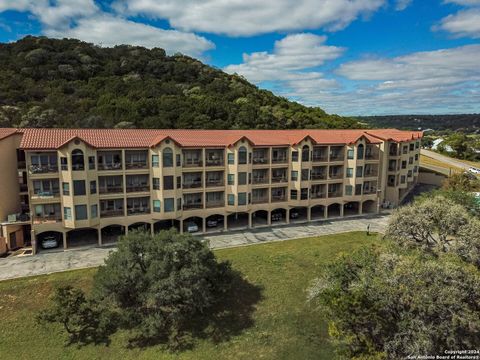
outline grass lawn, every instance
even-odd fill
[[[438,167],[443,168],[449,170],[453,173],[459,172],[463,172],[463,169],[460,168],[455,166],[452,166],[446,163],[436,159],[426,156],[422,154],[421,156],[420,154],[420,165],[429,165]],[[454,160],[459,160],[457,159],[456,159]]]
[[[348,252],[360,245],[378,243],[377,236],[368,236],[363,232],[349,233],[257,245],[216,251],[217,258],[230,260],[235,268],[241,271],[248,281],[263,288],[263,298],[255,305],[254,324],[229,340],[218,344],[201,339],[193,349],[177,354],[165,352],[158,346],[136,349],[127,349],[126,333],[115,334],[109,347],[89,345],[84,347],[66,346],[66,336],[60,326],[52,325],[45,327],[36,324],[34,318],[38,311],[46,306],[48,298],[55,286],[62,284],[71,284],[89,290],[95,269],[81,270],[0,282],[0,359],[207,359],[333,359],[333,349],[327,340],[326,325],[319,314],[313,313],[306,301],[306,289],[319,272],[319,265],[333,259],[339,252]]]

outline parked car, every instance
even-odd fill
[[[42,239],[41,244],[42,248],[45,249],[57,248],[59,245],[59,243],[58,238],[52,235],[48,235],[50,236],[46,236]]]
[[[218,222],[217,219],[211,219],[206,221],[208,222],[206,223],[207,227],[216,227],[218,226]]]
[[[196,232],[199,230],[199,229],[197,224],[193,222],[189,222],[188,224],[187,222],[187,232],[191,233]]]
[[[273,212],[271,215],[271,220],[274,221],[281,221],[283,217],[282,214],[283,213],[277,212]]]
[[[480,174],[480,169],[473,167],[471,167],[467,170],[471,173],[476,174]]]
[[[297,219],[299,217],[299,213],[298,210],[292,209],[290,212],[290,218],[293,219]]]

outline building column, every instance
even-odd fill
[[[180,234],[183,234],[184,233],[183,220],[184,219],[181,219],[179,220],[180,224]]]
[[[340,204],[340,217],[343,217],[344,215],[344,204]]]
[[[271,211],[267,211],[267,225],[271,226]]]
[[[206,219],[204,216],[202,219],[202,232],[205,233],[206,233]]]
[[[228,229],[228,223],[227,225],[228,219],[228,215],[224,215],[224,230],[227,231]]]
[[[323,218],[326,219],[328,218],[328,206],[324,206],[324,214]]]
[[[307,221],[310,222],[311,220],[311,207],[307,207]]]
[[[67,234],[64,232],[62,232],[63,242],[63,246],[65,251],[67,248]]]
[[[102,233],[101,228],[98,228],[97,233],[98,231],[98,246],[100,246],[101,248],[102,244]]]
[[[31,237],[32,253],[34,256],[37,252],[37,244],[35,232],[32,228],[31,230]]]
[[[286,217],[286,224],[290,224],[290,215],[289,217],[290,213],[290,209],[286,209],[285,211]]]
[[[359,209],[358,214],[361,215],[363,214],[362,203],[363,202],[359,201]]]
[[[251,229],[252,227],[252,222],[253,224],[252,217],[252,213],[248,213],[248,228]]]
[[[153,237],[154,234],[154,224],[150,224],[150,232]]]

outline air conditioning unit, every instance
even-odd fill
[[[7,219],[9,223],[12,223],[17,222],[17,214],[11,214],[7,216]]]

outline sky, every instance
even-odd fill
[[[126,44],[165,48],[169,54],[181,52],[230,73],[237,73],[262,88],[309,106],[319,106],[328,112],[343,115],[428,114],[480,113],[480,0],[159,0],[0,0],[0,42],[13,42],[27,35],[42,35],[58,38],[76,38],[103,46]]]

